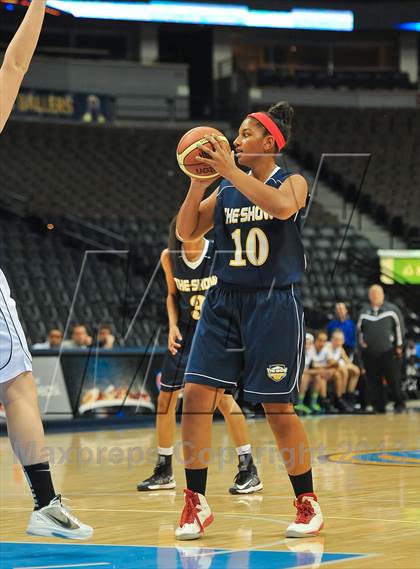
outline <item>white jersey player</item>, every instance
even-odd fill
[[[5,409],[9,439],[15,454],[22,465],[34,499],[35,508],[31,516],[27,530],[29,534],[48,537],[60,537],[74,539],[85,539],[93,535],[93,528],[80,522],[62,506],[60,495],[56,495],[53,485],[47,456],[44,455],[46,447],[43,427],[39,410],[36,389],[32,373],[32,360],[16,309],[16,305],[10,294],[10,289],[3,271],[0,270],[0,397]],[[37,44],[45,13],[46,0],[32,0],[22,23],[6,51],[0,73],[0,133],[2,132],[12,109],[24,76],[28,68]]]
[[[32,359],[20,321],[17,313],[15,301],[10,297],[10,289],[3,271],[0,268],[0,383],[2,383],[16,377],[22,373],[32,371]]]

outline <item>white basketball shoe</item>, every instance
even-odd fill
[[[316,495],[312,493],[298,495],[299,496],[293,501],[297,511],[296,521],[289,525],[286,531],[286,537],[310,537],[318,534],[323,527],[323,517],[321,509],[318,503]]]
[[[185,488],[184,492],[185,504],[182,513],[179,525],[175,532],[175,537],[179,540],[191,540],[198,539],[204,533],[204,529],[213,522],[214,517],[208,504],[205,497],[201,494],[193,492]]]
[[[90,538],[93,534],[93,528],[81,522],[64,507],[61,502],[61,495],[57,495],[48,505],[38,510],[32,512],[27,529],[27,534],[48,537],[55,537],[81,540]]]

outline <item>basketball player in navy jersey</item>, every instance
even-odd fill
[[[170,224],[168,246],[162,253],[161,261],[165,274],[168,289],[167,308],[169,325],[168,350],[164,360],[161,379],[161,391],[158,398],[158,411],[156,421],[158,445],[158,459],[153,475],[138,484],[137,489],[143,491],[175,488],[176,484],[173,474],[172,459],[176,425],[176,407],[179,391],[183,387],[185,370],[191,347],[192,340],[201,312],[201,308],[208,290],[217,283],[217,277],[211,273],[214,260],[214,242],[201,237],[197,240],[183,244],[176,238],[176,218]],[[233,484],[229,490],[231,494],[248,494],[256,492],[263,488],[253,461],[246,422],[241,410],[231,394],[226,393],[220,398],[218,406],[226,421],[230,435],[234,442],[239,462],[238,471]]]
[[[49,464],[45,455],[46,446],[43,427],[40,415],[35,384],[32,374],[32,361],[23,330],[18,317],[14,300],[10,297],[10,289],[4,274],[0,268],[0,398],[5,408],[8,433],[11,444],[17,459],[21,462],[34,499],[35,508],[31,516],[27,530],[31,535],[60,537],[74,539],[85,539],[91,537],[93,529],[89,526],[80,522],[62,506],[60,495],[56,495],[53,485]],[[37,44],[45,13],[46,0],[32,0],[24,19],[7,50],[0,71],[0,131],[1,133],[11,112],[23,78],[28,68]]]
[[[304,251],[300,235],[300,222],[308,197],[307,181],[300,175],[285,171],[276,166],[275,155],[284,148],[291,132],[292,110],[287,103],[279,103],[265,112],[253,113],[244,119],[234,144],[239,164],[249,168],[248,175],[236,166],[233,153],[212,136],[207,137],[213,148],[205,151],[202,160],[214,168],[223,178],[219,188],[203,201],[206,183],[191,182],[190,189],[178,215],[177,230],[179,238],[185,242],[197,239],[214,227],[216,251],[214,272],[219,282],[207,295],[194,338],[185,378],[182,430],[186,478],[185,503],[176,536],[180,540],[199,538],[214,518],[205,496],[208,463],[204,462],[202,449],[211,447],[212,413],[225,389],[235,387],[237,379],[242,374],[244,394],[249,401],[262,403],[278,447],[281,451],[295,495],[296,519],[286,530],[286,537],[303,537],[317,534],[323,526],[323,518],[313,487],[309,445],[303,426],[293,407],[297,399],[298,384],[304,364],[304,316],[298,285],[305,268]]]

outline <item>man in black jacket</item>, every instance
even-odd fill
[[[395,403],[394,408],[396,412],[402,412],[405,408],[401,387],[400,368],[399,360],[403,354],[404,322],[401,313],[397,306],[385,301],[383,288],[379,285],[374,285],[369,288],[369,298],[370,304],[365,306],[361,312],[357,324],[360,347],[368,381],[368,392],[372,403],[377,413],[385,413],[385,401],[383,385],[383,378],[387,379]]]

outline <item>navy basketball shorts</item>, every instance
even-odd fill
[[[253,403],[297,403],[299,381],[304,367],[304,343],[305,337],[303,308],[299,292],[296,288],[247,291],[237,290],[220,285],[210,290],[204,303],[192,346],[185,375],[185,381],[224,389],[235,388],[240,375],[245,399]]]

